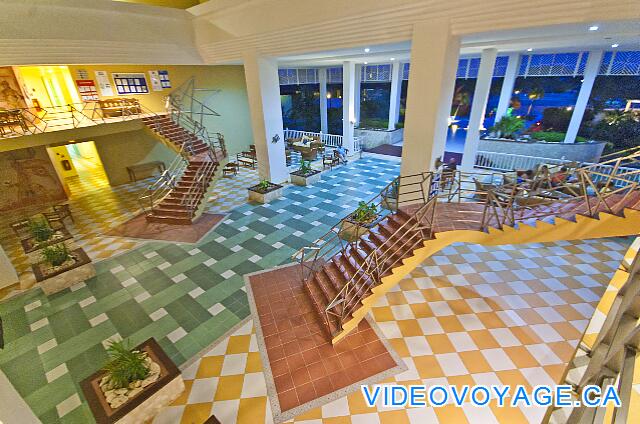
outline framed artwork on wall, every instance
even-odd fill
[[[117,95],[125,95],[148,94],[149,90],[146,78],[144,73],[113,73],[112,76],[116,87]]]

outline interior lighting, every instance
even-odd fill
[[[593,25],[589,27],[589,31],[596,31],[600,28],[596,25]]]
[[[365,53],[369,53],[370,52],[370,48],[365,48],[364,51]]]
[[[327,93],[326,96],[327,99],[330,99],[332,97],[331,93]]]
[[[527,51],[530,52],[534,49],[531,48],[528,48]]]
[[[369,63],[366,61],[363,63],[366,65]]]
[[[620,46],[619,45],[618,43],[615,43],[611,45],[612,48],[616,48]]]
[[[395,61],[395,58],[393,57],[389,59],[392,61]]]

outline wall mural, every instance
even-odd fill
[[[27,108],[25,100],[15,76],[11,67],[0,67],[0,110],[8,110],[12,109]]]
[[[66,195],[44,147],[23,149],[0,153],[0,213],[28,206],[52,204],[53,202],[66,200]]]

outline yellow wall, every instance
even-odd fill
[[[30,100],[37,99],[42,107],[58,106],[63,104],[76,103],[80,101],[74,82],[67,66],[29,66],[29,67],[17,67],[19,73],[25,96]]]
[[[220,117],[208,117],[205,123],[210,132],[220,132],[224,135],[230,155],[247,149],[253,142],[243,66],[180,66],[158,65],[70,65],[69,69],[73,80],[78,79],[78,70],[85,70],[88,74],[88,78],[96,81],[95,71],[107,71],[115,96],[103,97],[98,88],[99,98],[126,97],[136,97],[144,107],[156,112],[163,112],[165,108],[165,97],[193,76],[195,80],[197,88],[218,89],[222,91],[212,96],[208,93],[201,93],[201,96],[210,96],[203,102],[220,114]],[[112,73],[144,73],[150,90],[149,94],[134,94],[127,96],[118,96],[113,79]],[[168,70],[172,88],[159,91],[153,91],[148,70]]]

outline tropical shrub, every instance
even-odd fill
[[[377,207],[372,204],[370,205],[363,201],[360,201],[358,207],[351,216],[354,221],[358,223],[368,223],[374,220],[377,216]]]
[[[43,242],[49,240],[55,231],[50,227],[48,222],[44,219],[33,219],[29,221],[29,230],[31,234],[36,240],[38,242]]]
[[[543,141],[551,143],[559,143],[564,142],[565,137],[567,133],[555,131],[539,131],[531,133],[531,138],[537,140]],[[581,142],[586,142],[587,140],[586,138],[579,136],[576,137],[576,142],[580,143]]]
[[[146,360],[147,356],[146,353],[128,348],[124,341],[111,341],[107,348],[107,352],[109,356],[109,361],[104,365],[103,369],[108,374],[110,383],[114,389],[125,388],[131,383],[137,380],[143,380],[148,376],[150,371]]]
[[[61,243],[56,245],[45,247],[42,251],[42,255],[45,261],[52,266],[60,266],[71,257],[66,246],[64,243]]]
[[[515,138],[516,133],[520,131],[524,127],[524,123],[523,119],[513,116],[506,115],[492,127],[491,126],[490,131],[497,133],[502,137],[511,139]]]

